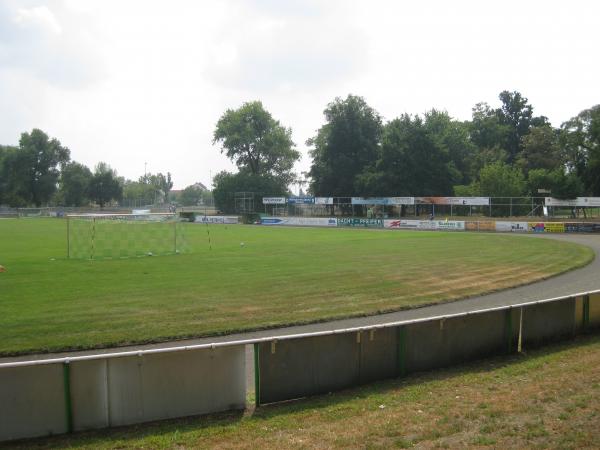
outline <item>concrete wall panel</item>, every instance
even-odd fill
[[[363,332],[361,336],[360,366],[359,370],[361,383],[380,380],[397,376],[398,372],[398,337],[397,328],[385,328],[381,329]]]
[[[523,347],[530,345],[538,345],[544,342],[556,340],[569,335],[573,335],[575,328],[575,319],[576,303],[575,298],[567,298],[562,300],[528,306],[523,307],[522,342]]]
[[[182,352],[165,353],[110,359],[108,366],[109,418],[110,426],[121,425],[235,409],[245,408],[246,382],[244,345],[210,350],[197,350]]]
[[[600,294],[594,294],[589,296],[589,325],[592,327],[600,327]]]
[[[511,336],[515,346],[518,332],[515,311],[495,311],[421,323],[406,325],[405,366],[407,372],[413,372],[448,366],[470,360],[508,352],[509,335]],[[508,327],[509,315],[512,320],[512,328]]]
[[[74,430],[82,430],[103,428],[109,426],[108,396],[107,387],[107,372],[108,360],[91,360],[89,361],[78,361],[70,363],[71,377],[71,394],[73,414],[73,426]]]
[[[357,340],[357,332],[324,336],[311,337],[279,341],[274,344],[267,342],[259,344],[260,390],[260,403],[267,403],[286,400],[338,390],[359,384],[359,372],[360,344]]]
[[[54,364],[50,365],[32,366],[0,369],[0,441],[64,433],[67,431],[67,426],[62,364]]]

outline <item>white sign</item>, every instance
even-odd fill
[[[460,221],[432,220],[433,221],[423,220],[400,220],[402,219],[394,220],[386,219],[384,222],[384,228],[409,229],[432,230],[452,230],[461,231],[465,229],[465,221]]]
[[[328,218],[306,217],[263,217],[260,224],[274,226],[272,225],[295,226],[307,226],[330,227],[337,227],[337,218]]]
[[[239,218],[236,216],[196,216],[194,221],[197,223],[202,223],[223,224],[235,224],[239,223]]]
[[[490,201],[488,197],[417,197],[416,199],[417,203],[427,204],[448,205],[478,206],[486,206],[490,204]]]
[[[354,205],[414,205],[414,197],[374,197],[368,198],[356,197],[352,197],[350,202]]]
[[[286,204],[286,198],[284,197],[263,197],[262,199],[262,203],[265,204]]]
[[[333,197],[315,197],[315,204],[326,205],[332,205],[333,203]]]
[[[600,207],[600,197],[578,197],[575,199],[563,200],[550,197],[545,197],[545,205],[548,206],[583,207]]]
[[[496,231],[501,232],[528,232],[528,222],[516,222],[500,221],[496,221],[495,224]]]

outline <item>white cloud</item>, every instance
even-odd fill
[[[30,8],[22,8],[18,9],[13,21],[18,25],[24,28],[41,28],[51,33],[58,34],[62,34],[62,28],[55,16],[48,8],[47,6],[38,6]]]

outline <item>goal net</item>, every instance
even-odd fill
[[[180,222],[175,214],[149,213],[142,214],[101,214],[67,215],[67,253],[69,258],[76,259],[105,259],[126,258],[175,254],[189,252],[185,231],[185,224]]]

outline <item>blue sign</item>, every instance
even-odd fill
[[[289,197],[288,199],[288,203],[291,204],[314,204],[315,202],[315,198],[313,197]]]

